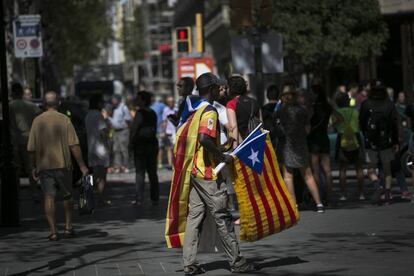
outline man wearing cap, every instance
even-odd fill
[[[231,215],[227,207],[228,199],[225,182],[221,175],[216,175],[213,171],[216,165],[222,162],[230,163],[232,160],[232,156],[223,154],[219,147],[219,143],[220,135],[217,110],[213,107],[212,103],[219,98],[219,87],[226,84],[211,73],[205,73],[196,80],[196,84],[200,97],[206,103],[192,113],[181,128],[187,128],[189,123],[194,130],[196,138],[192,162],[189,164],[191,173],[190,177],[191,181],[188,203],[188,212],[185,230],[183,250],[184,271],[186,275],[193,275],[205,272],[196,260],[196,256],[199,243],[199,235],[206,212],[210,213],[214,220],[218,234],[222,244],[232,272],[247,272],[256,270],[256,266],[246,262],[245,258],[241,256],[235,233]],[[193,137],[186,135],[186,141],[189,145],[194,142]],[[183,139],[183,135],[178,131],[177,136],[178,140]]]

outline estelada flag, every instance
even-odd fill
[[[281,231],[295,225],[299,218],[299,214],[295,204],[287,189],[279,170],[277,158],[269,137],[268,135],[266,141],[264,148],[263,163],[263,168],[260,174],[255,171],[249,166],[240,161],[237,157],[234,162],[233,175],[234,184],[240,211],[240,240],[252,242]]]
[[[168,248],[177,248],[182,247],[184,240],[184,236],[188,211],[188,201],[190,190],[190,179],[193,160],[196,149],[198,134],[198,130],[201,117],[204,111],[209,104],[207,102],[200,100],[193,103],[187,100],[186,105],[192,105],[187,107],[191,112],[185,120],[183,124],[177,129],[176,138],[176,142],[174,146],[174,161],[173,174],[169,198],[166,221],[165,235]]]

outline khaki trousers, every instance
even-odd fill
[[[205,216],[206,212],[209,212],[213,218],[221,242],[223,246],[226,257],[229,262],[231,267],[237,267],[244,264],[247,261],[240,255],[239,247],[234,230],[234,226],[230,212],[228,210],[228,202],[227,187],[225,182],[221,180],[213,181],[209,181],[193,177],[191,177],[191,187],[189,199],[189,210],[185,232],[185,239],[183,249],[183,261],[185,266],[197,264],[196,258],[200,234]]]

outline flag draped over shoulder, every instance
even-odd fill
[[[199,125],[201,116],[208,105],[209,104],[201,99],[193,102],[188,99],[185,108],[190,111],[186,116],[185,120],[178,129],[176,135],[176,142],[174,146],[174,161],[173,174],[169,198],[166,221],[165,235],[168,248],[177,248],[182,247],[184,240],[184,236],[186,224],[186,220],[188,211],[188,201],[190,189],[190,178],[193,160],[196,149]]]
[[[248,166],[236,157],[234,164],[233,179],[240,211],[240,240],[247,241],[256,241],[272,234],[277,233],[294,225],[299,220],[299,213],[287,189],[279,170],[278,164],[275,152],[268,136],[265,143],[264,148],[262,170],[260,174],[253,170],[251,166]],[[252,153],[250,160],[255,160],[256,154]]]

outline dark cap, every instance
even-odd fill
[[[216,85],[220,86],[225,85],[228,83],[226,81],[218,78],[218,77],[211,73],[204,73],[197,78],[196,82],[197,90],[199,90],[208,87],[212,85]]]

